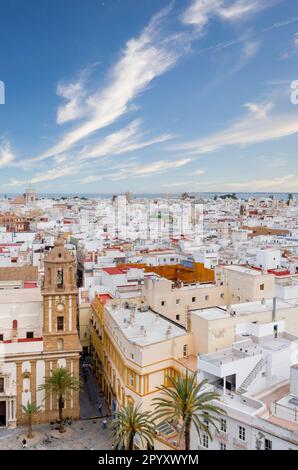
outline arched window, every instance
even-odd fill
[[[57,287],[63,287],[63,270],[62,268],[58,268],[57,273]]]

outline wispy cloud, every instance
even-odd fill
[[[99,141],[99,142],[92,145],[85,146],[79,153],[79,158],[83,160],[107,156],[110,155],[118,155],[123,153],[130,152],[160,143],[168,141],[172,136],[168,134],[161,135],[150,139],[145,139],[144,134],[140,132],[141,120],[135,120],[126,127],[107,136]]]
[[[273,108],[273,103],[247,103],[246,106],[249,110],[248,116],[240,119],[230,126],[221,131],[200,139],[190,141],[173,146],[171,150],[177,150],[185,152],[189,155],[198,155],[216,151],[227,146],[236,145],[244,146],[274,140],[292,135],[298,133],[298,126],[297,113],[289,114],[273,114],[268,112]]]
[[[108,169],[109,173],[102,175],[90,175],[86,177],[81,180],[81,184],[86,184],[104,179],[108,179],[112,181],[118,181],[130,178],[139,178],[146,177],[167,171],[180,168],[186,165],[193,160],[190,158],[182,158],[184,159],[172,160],[161,160],[141,165],[134,162],[124,163],[122,165],[118,165]]]
[[[38,174],[30,179],[31,184],[35,184],[46,181],[50,181],[69,176],[78,173],[79,169],[77,166],[66,166],[54,168]],[[26,180],[21,180],[13,178],[7,183],[3,185],[7,187],[12,187],[21,186],[28,183],[28,179]]]
[[[15,156],[12,151],[10,143],[7,139],[3,138],[0,142],[0,167],[4,167],[9,165],[10,164],[15,160]]]
[[[282,176],[270,179],[255,179],[247,181],[237,182],[224,183],[219,185],[221,189],[240,191],[247,191],[251,192],[256,191],[286,191],[292,188],[296,191],[298,188],[298,180],[297,175],[292,174]]]
[[[266,6],[266,2],[259,0],[237,0],[232,3],[228,2],[225,0],[194,0],[190,6],[184,13],[182,19],[183,23],[196,26],[200,30],[202,31],[212,17],[216,17],[222,20],[231,21],[238,21],[262,9]]]
[[[85,104],[88,110],[88,118],[78,126],[63,135],[57,144],[35,158],[36,162],[67,151],[72,147],[95,132],[112,124],[130,110],[134,99],[144,91],[154,79],[162,75],[175,65],[181,56],[189,49],[190,35],[185,33],[167,33],[163,27],[163,19],[168,13],[170,9],[165,9],[153,17],[149,24],[138,37],[128,41],[117,62],[112,68],[107,78],[107,84],[98,91],[86,97]],[[64,122],[79,113],[80,108],[75,98],[75,88],[79,89],[80,94],[84,93],[81,82],[77,84],[63,87],[61,91],[69,100],[68,105],[60,110],[58,116],[59,122]]]
[[[85,79],[81,77],[78,81],[67,84],[63,82],[60,82],[57,87],[57,95],[65,99],[66,100],[66,104],[59,106],[57,113],[57,123],[62,124],[79,118],[83,116],[85,109],[83,102],[85,95],[86,97],[85,83]]]

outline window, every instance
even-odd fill
[[[205,297],[205,301],[208,301],[209,299],[209,295],[206,295]]]
[[[220,450],[226,450],[226,444],[222,443],[220,443]]]
[[[196,297],[192,297],[192,302],[194,303],[196,301]]]
[[[161,301],[161,306],[165,306],[165,301]]]
[[[0,377],[0,393],[3,393],[4,391],[4,377]]]
[[[239,426],[239,439],[245,441],[245,428],[241,426]]]
[[[183,355],[184,357],[188,356],[188,345],[187,344],[183,346]]]
[[[179,305],[180,303],[180,299],[176,299],[176,305]]]
[[[58,316],[57,319],[57,330],[59,331],[63,331],[64,329],[64,317],[62,316]]]
[[[272,450],[272,441],[268,439],[265,439],[264,448],[266,450]]]
[[[265,285],[263,284],[260,285],[260,290],[263,291],[265,290]]]
[[[27,339],[31,339],[34,338],[34,332],[30,331],[31,332],[26,332],[26,337]]]
[[[176,315],[176,320],[180,321],[178,320],[180,320],[180,315]]]
[[[4,337],[4,335],[2,334],[0,334],[0,341],[3,341]]]
[[[204,423],[208,428],[209,424],[209,416],[208,412],[205,412],[204,415]]]
[[[224,293],[221,293],[220,295],[221,299],[224,299]]]
[[[226,419],[223,419],[222,417],[221,422],[221,430],[222,432],[226,432],[227,428],[227,424]]]
[[[133,388],[134,384],[134,376],[133,372],[130,372],[129,375],[129,383]]]
[[[205,435],[204,433],[203,438],[203,447],[208,448],[209,446],[209,439],[208,435]]]
[[[60,267],[57,271],[57,287],[63,287],[63,269],[61,268]]]

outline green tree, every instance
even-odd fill
[[[33,438],[32,425],[33,416],[41,411],[41,407],[39,406],[37,406],[36,402],[32,402],[31,404],[28,400],[27,405],[22,405],[22,410],[25,415],[26,413],[28,425],[28,431],[27,436],[29,439]]]
[[[150,412],[140,412],[140,404],[135,407],[135,406],[131,404],[122,407],[114,413],[114,418],[111,424],[114,434],[114,444],[116,448],[123,448],[126,450],[133,450],[135,436],[138,436],[143,444],[153,446],[155,431],[155,425]]]
[[[197,374],[189,374],[187,371],[185,375],[175,378],[168,376],[169,387],[163,385],[157,388],[161,391],[161,396],[153,399],[155,403],[155,419],[165,422],[171,420],[181,426],[180,433],[180,439],[184,436],[185,451],[190,449],[190,433],[192,422],[198,433],[200,440],[202,430],[212,439],[212,435],[210,429],[210,424],[217,429],[217,422],[220,421],[220,415],[224,415],[225,411],[218,405],[213,402],[220,401],[220,395],[212,391],[204,391],[204,386],[208,383],[207,379],[201,382],[197,382]]]
[[[59,423],[59,432],[63,433],[65,431],[64,426],[63,412],[64,404],[66,400],[70,396],[73,391],[77,391],[79,389],[80,381],[75,378],[66,368],[61,367],[52,371],[51,375],[46,379],[44,384],[40,385],[39,390],[45,391],[45,399],[51,395],[56,396],[58,401]]]

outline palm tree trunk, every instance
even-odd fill
[[[190,436],[191,424],[191,420],[189,420],[186,422],[185,429],[185,450],[190,450]]]
[[[131,451],[133,450],[134,442],[134,436],[136,435],[132,434],[129,441],[128,446],[128,450]]]
[[[64,401],[62,396],[59,396],[58,404],[59,414],[59,432],[62,433],[66,430],[64,428],[63,413],[63,407]]]
[[[28,438],[32,438],[33,437],[32,428],[32,418],[31,415],[28,419],[28,432],[27,436]]]

